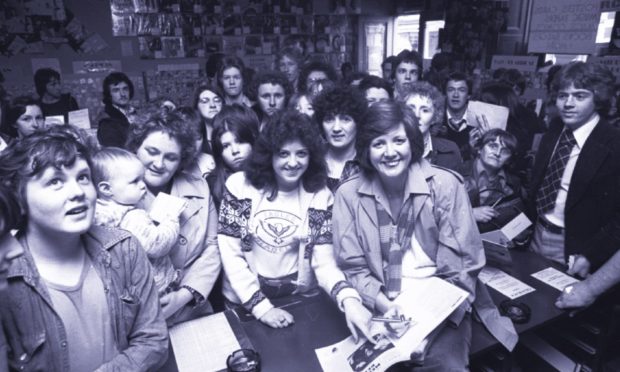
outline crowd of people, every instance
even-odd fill
[[[499,313],[477,276],[486,261],[480,233],[498,229],[523,211],[534,223],[512,243],[567,266],[568,272],[584,279],[556,299],[558,308],[586,307],[620,282],[620,132],[614,126],[615,77],[604,67],[576,61],[554,70],[543,109],[536,113],[521,98],[525,81],[514,71],[497,71],[494,80],[478,86],[462,71],[430,71],[426,80],[418,52],[405,51],[384,61],[382,78],[353,72],[341,77],[331,65],[318,61],[306,61],[301,51],[291,46],[278,53],[274,71],[259,71],[250,77],[242,59],[226,55],[217,64],[215,78],[198,83],[191,106],[180,106],[174,97],[162,97],[141,107],[133,107],[134,84],[123,72],[112,72],[103,80],[103,109],[96,122],[96,137],[70,125],[46,125],[45,117],[63,115],[78,108],[73,96],[61,93],[59,73],[46,68],[35,72],[36,97],[17,97],[2,107],[0,156],[0,370],[155,370],[168,358],[168,327],[240,305],[268,327],[285,328],[296,321],[288,311],[273,306],[272,299],[322,289],[334,299],[355,338],[372,340],[371,319],[374,314],[398,317],[403,312],[393,300],[425,278],[439,277],[467,291],[468,297],[426,341],[413,362],[402,368],[429,371],[468,370],[472,322],[478,318],[497,340],[512,351],[518,339],[513,325]],[[508,122],[503,130],[483,114],[468,116],[468,104],[473,98],[509,108]],[[161,192],[184,202],[181,212],[150,213]]]

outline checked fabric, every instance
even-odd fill
[[[553,154],[549,165],[541,186],[537,194],[536,203],[538,215],[541,216],[550,211],[554,207],[563,174],[569,157],[573,147],[577,143],[571,130],[565,128],[561,136],[558,144]]]

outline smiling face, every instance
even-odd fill
[[[261,84],[258,88],[258,100],[259,106],[261,110],[265,115],[270,116],[284,108],[285,98],[285,92],[283,87],[278,84],[267,83]]]
[[[417,95],[412,95],[407,99],[406,104],[411,109],[418,120],[419,127],[423,135],[426,135],[429,131],[430,128],[433,123],[433,119],[435,115],[435,111],[432,100],[428,97],[421,96],[416,94]]]
[[[197,106],[200,113],[202,117],[206,119],[211,120],[221,111],[223,103],[222,99],[218,95],[208,89],[199,94],[198,102]]]
[[[123,108],[129,105],[130,97],[130,88],[126,82],[121,82],[119,83],[110,85],[110,95],[112,104]]]
[[[357,127],[355,122],[351,116],[344,114],[339,114],[335,115],[331,115],[324,118],[323,123],[323,129],[330,148],[340,149],[352,146],[354,146],[357,132]]]
[[[593,118],[596,113],[596,106],[594,100],[594,96],[593,92],[588,90],[575,88],[572,83],[570,86],[559,90],[556,100],[556,106],[565,125],[573,131],[579,128]]]
[[[60,169],[50,166],[28,181],[25,185],[24,192],[27,208],[27,235],[32,233],[46,235],[51,233],[56,234],[60,233],[67,234],[81,234],[87,231],[92,223],[96,198],[95,188],[91,180],[90,168],[85,160],[79,158],[70,166],[64,166]]]
[[[272,165],[276,178],[278,190],[283,191],[291,191],[298,187],[301,179],[308,167],[310,159],[310,153],[307,147],[299,140],[295,139],[284,144],[281,149],[273,154],[272,161]]]
[[[293,83],[297,80],[299,73],[299,67],[297,63],[292,59],[288,56],[284,55],[281,59],[278,66],[279,70],[285,74],[290,82]]]
[[[370,162],[383,180],[388,180],[397,179],[403,176],[407,171],[412,158],[411,148],[403,122],[385,134],[377,137],[370,142],[369,157]]]
[[[243,86],[243,80],[241,72],[238,68],[234,67],[229,67],[222,72],[221,80],[222,86],[226,95],[230,97],[235,97],[239,96],[242,92]]]
[[[222,147],[222,158],[226,166],[227,166],[234,171],[239,171],[245,161],[252,154],[252,145],[248,143],[240,142],[235,134],[227,130],[221,137],[220,140]]]
[[[144,179],[147,186],[153,193],[160,191],[166,187],[176,173],[180,166],[181,162],[181,148],[179,142],[167,133],[161,131],[157,131],[149,134],[144,140],[138,149],[136,154],[146,169]]]
[[[19,137],[23,137],[32,134],[34,131],[45,128],[45,120],[42,111],[38,105],[28,105],[25,112],[18,118],[15,124],[17,132]]]
[[[140,161],[133,159],[118,159],[118,165],[108,181],[110,188],[111,198],[119,204],[132,206],[137,204],[144,196],[146,192],[146,186],[144,180],[145,171],[144,167]]]

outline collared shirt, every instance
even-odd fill
[[[136,118],[137,110],[133,107],[128,105],[127,108],[124,108],[113,104],[114,109],[115,108],[123,114],[127,119],[129,123],[134,123]]]
[[[460,132],[464,131],[467,127],[467,114],[466,116],[467,108],[464,112],[462,117],[457,121],[456,120],[451,113],[450,110],[446,109],[446,116],[448,124],[452,130],[455,130],[456,132]],[[453,120],[457,123],[461,122],[460,123],[459,127],[456,129],[452,126]]]
[[[491,205],[498,200],[505,196],[510,195],[514,192],[511,187],[507,183],[507,177],[505,172],[502,168],[494,177],[491,177],[482,165],[480,160],[478,159],[474,161],[474,178],[479,196],[480,205]]]
[[[563,228],[565,227],[565,220],[564,215],[566,202],[571,179],[580,153],[586,141],[600,120],[599,114],[595,114],[589,121],[574,131],[573,134],[576,141],[576,145],[572,149],[563,174],[561,180],[560,187],[558,191],[554,208],[543,216],[550,223]]]

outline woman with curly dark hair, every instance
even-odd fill
[[[345,313],[349,329],[356,338],[358,329],[368,338],[371,314],[361,304],[358,293],[352,288],[336,265],[332,246],[331,217],[332,194],[325,186],[326,168],[322,155],[324,151],[320,136],[310,118],[290,109],[277,117],[260,135],[254,147],[253,155],[244,172],[235,173],[229,177],[220,209],[218,236],[221,256],[225,272],[223,287],[224,295],[231,306],[242,305],[258,319],[273,328],[282,328],[291,325],[294,320],[291,314],[272,305],[270,299],[308,291],[319,286],[332,296]]]
[[[252,149],[258,135],[259,120],[253,110],[243,105],[237,104],[225,106],[215,119],[212,143],[213,147],[213,155],[216,166],[214,171],[206,178],[209,185],[215,205],[218,209],[225,189],[225,183],[229,176],[233,173],[241,170],[243,166],[250,157],[252,153]]]
[[[133,126],[128,139],[127,148],[136,154],[146,169],[144,179],[148,191],[143,201],[143,209],[149,210],[158,193],[162,192],[184,199],[187,204],[180,217],[181,228],[177,244],[171,251],[172,263],[179,272],[181,277],[179,288],[165,295],[160,298],[163,313],[169,325],[189,320],[211,313],[212,309],[207,299],[220,271],[220,260],[217,247],[217,213],[205,180],[190,173],[183,171],[195,160],[195,144],[194,131],[190,123],[178,115],[172,114],[165,118],[156,115]]]
[[[329,87],[337,82],[339,76],[333,66],[325,62],[319,61],[310,61],[303,66],[300,72],[298,80],[298,91],[304,92],[305,91],[311,92],[316,94],[324,89]]]
[[[357,131],[357,123],[360,123],[367,110],[367,103],[364,97],[357,89],[345,85],[334,87],[321,93],[314,102],[315,113],[314,118],[319,125],[323,136],[329,145],[325,156],[328,168],[328,186],[333,193],[340,184],[359,171],[359,165],[356,159],[356,151],[355,147]]]

